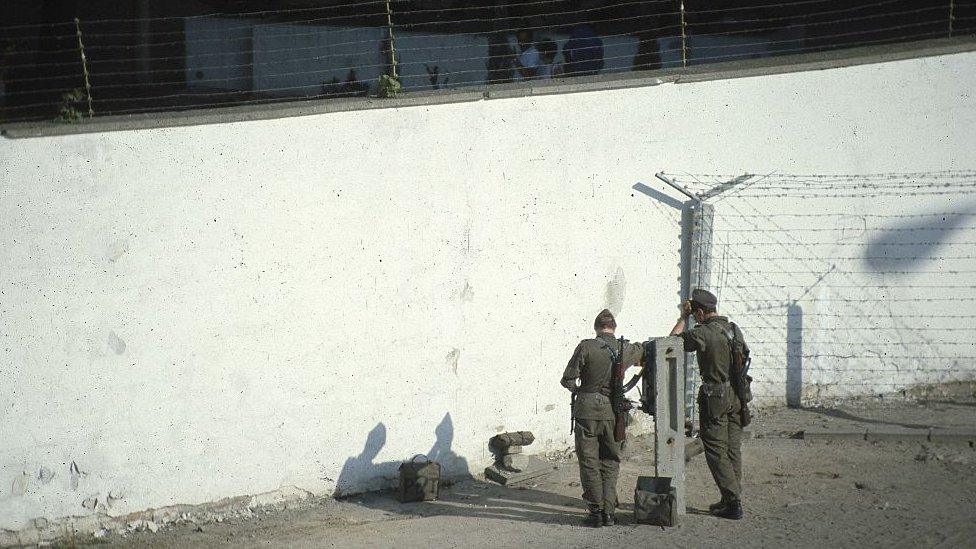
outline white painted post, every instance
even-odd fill
[[[685,477],[684,473],[685,455],[684,358],[682,341],[679,337],[670,336],[654,340],[654,354],[655,422],[655,476],[672,478],[671,484],[675,489],[677,511],[679,515],[685,514]]]

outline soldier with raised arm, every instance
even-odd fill
[[[691,300],[683,302],[682,313],[670,334],[683,338],[685,352],[696,352],[702,383],[698,398],[701,437],[708,466],[721,493],[721,500],[709,508],[712,513],[723,518],[737,520],[742,518],[741,493],[742,462],[741,457],[742,424],[744,405],[732,387],[733,365],[732,341],[737,339],[747,356],[748,354],[741,331],[725,317],[717,313],[717,297],[704,289],[694,289]],[[686,316],[693,316],[698,324],[691,330],[685,331]]]

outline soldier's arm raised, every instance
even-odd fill
[[[691,315],[691,302],[687,300],[682,303],[682,313],[673,328],[670,334],[672,336],[679,335],[684,332],[686,323],[686,318]]]

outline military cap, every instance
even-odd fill
[[[603,327],[616,328],[616,324],[615,319],[611,311],[607,309],[603,309],[597,316],[594,322],[594,328],[598,330]]]
[[[717,308],[717,297],[709,291],[699,288],[692,290],[691,299],[694,303],[707,307]]]

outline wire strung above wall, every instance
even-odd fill
[[[976,0],[916,3],[905,0],[881,0],[853,5],[840,0],[748,1],[725,7],[706,2],[661,0],[625,0],[594,5],[562,0],[535,0],[503,3],[474,0],[436,7],[418,0],[370,0],[281,8],[276,3],[254,0],[238,11],[191,8],[176,2],[126,13],[127,5],[88,3],[77,8],[23,9],[5,15],[0,37],[0,122],[48,120],[76,108],[100,116],[238,105],[255,105],[300,99],[323,99],[377,95],[381,75],[395,75],[405,92],[474,88],[513,82],[537,81],[651,70],[678,70],[686,66],[964,35],[976,31]],[[851,193],[869,193],[875,186],[860,184]],[[958,189],[948,188],[928,192],[943,195]],[[798,198],[819,198],[813,194],[792,195]]]

